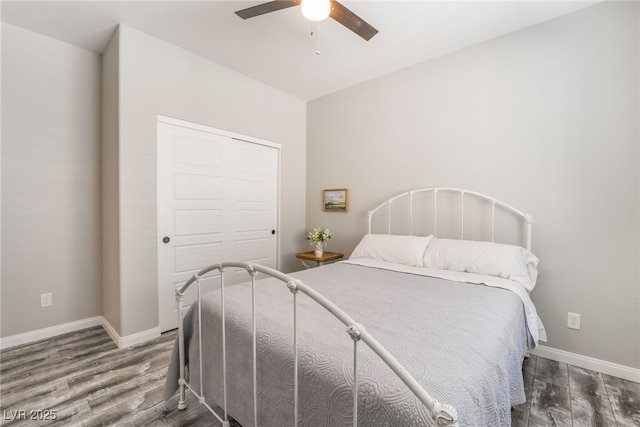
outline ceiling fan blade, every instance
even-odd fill
[[[379,31],[336,0],[331,0],[331,8],[330,17],[355,33],[364,39],[368,41],[379,32]]]
[[[301,0],[275,0],[237,11],[234,13],[243,19],[251,18],[268,13],[295,6],[301,5]]]

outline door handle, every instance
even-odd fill
[[[165,243],[166,244],[170,242],[170,238],[166,236],[162,239],[163,243]]]
[[[271,232],[272,235],[275,235],[276,233],[275,229],[272,229]]]

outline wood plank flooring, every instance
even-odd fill
[[[0,426],[45,426],[49,425],[90,426],[212,426],[221,425],[197,401],[190,401],[187,410],[166,412],[163,397],[165,378],[176,333],[172,332],[163,335],[159,338],[137,346],[119,350],[101,327],[96,327],[35,343],[3,350],[0,354]],[[45,417],[53,414],[46,411],[55,411],[56,420],[30,420],[31,415]],[[168,403],[173,410],[177,405],[177,397]]]
[[[512,426],[517,427],[568,426],[573,427],[623,427],[640,426],[640,384],[596,372],[534,356],[530,356],[524,363],[523,372],[527,400],[524,404],[514,407],[512,413]]]
[[[175,396],[168,404],[170,411],[165,411],[163,392],[168,363],[176,334],[172,332],[164,334],[159,338],[137,346],[119,350],[100,326],[34,343],[3,350],[0,354],[0,426],[158,426],[219,426],[218,421],[193,399],[189,399],[188,410],[178,411]],[[524,362],[523,370],[527,402],[514,408],[512,414],[512,425],[517,427],[566,426],[578,427],[587,426],[640,426],[640,384],[537,357],[532,356]],[[56,420],[29,420],[32,410],[34,415],[44,417],[56,410]]]

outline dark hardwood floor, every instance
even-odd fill
[[[0,426],[44,426],[48,425],[81,426],[220,426],[214,417],[191,398],[187,410],[178,412],[176,397],[169,402],[170,411],[166,412],[163,397],[164,381],[176,332],[165,333],[159,338],[137,346],[119,350],[100,326],[38,342],[0,351]],[[512,415],[512,424],[517,427],[560,426],[640,426],[640,384],[538,357],[532,356],[525,361],[524,368],[527,402],[514,408]],[[28,419],[32,416],[51,419],[54,411],[56,420]]]

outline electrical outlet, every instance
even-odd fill
[[[581,316],[580,314],[573,313],[569,312],[568,314],[567,321],[567,327],[573,329],[580,330]]]
[[[46,294],[41,294],[41,308],[46,307],[52,306],[52,294],[50,293],[44,293]]]

